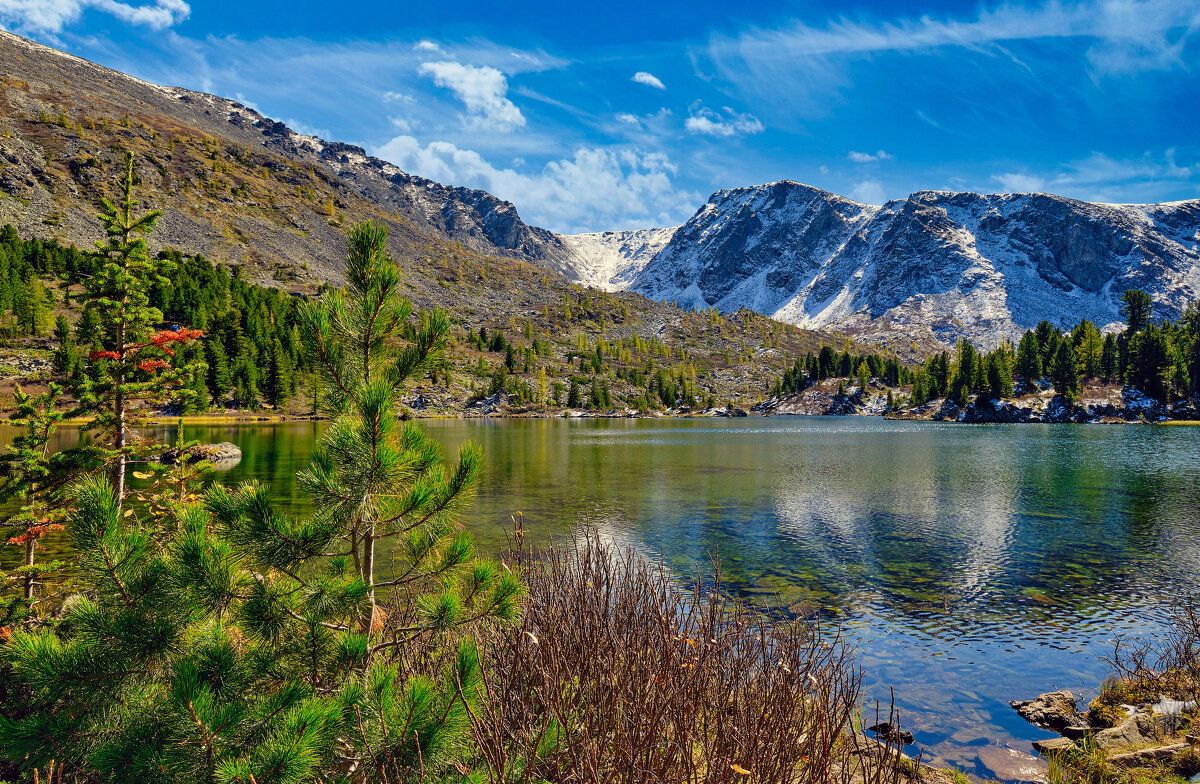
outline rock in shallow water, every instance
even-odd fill
[[[997,779],[1004,781],[1029,782],[1045,782],[1048,766],[1044,760],[1029,754],[1005,747],[981,747],[977,752],[980,762]]]
[[[205,461],[216,463],[232,463],[240,460],[242,456],[241,448],[230,442],[223,442],[214,444],[200,444],[183,450],[183,459],[190,463]],[[170,465],[176,464],[180,459],[180,450],[172,449],[163,453],[160,457],[161,462]]]
[[[1041,695],[1029,701],[1014,701],[1009,704],[1025,719],[1036,726],[1061,732],[1068,730],[1080,730],[1088,728],[1088,723],[1078,711],[1075,697],[1070,691],[1056,691]]]

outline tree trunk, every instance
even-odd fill
[[[125,449],[126,441],[125,409],[123,392],[118,388],[115,403],[117,418],[116,432],[114,440],[114,446],[117,452],[112,470],[111,482],[116,496],[118,512],[122,507],[125,488],[125,478],[126,456]]]
[[[374,526],[370,524],[365,530],[363,538],[364,544],[363,553],[362,576],[367,586],[367,599],[369,606],[369,613],[367,627],[368,638],[374,630],[376,610],[376,604],[373,573],[375,549]]]
[[[116,368],[116,393],[114,399],[114,411],[116,423],[116,431],[114,437],[114,446],[117,452],[112,471],[111,483],[116,495],[118,513],[122,509],[125,486],[126,447],[126,416],[124,390],[126,351],[124,313],[118,331],[118,356]]]
[[[25,544],[26,551],[25,556],[25,566],[30,568],[33,567],[35,560],[35,540],[31,537]],[[24,579],[24,597],[27,601],[33,598],[34,582],[34,575],[31,570],[26,572]]]

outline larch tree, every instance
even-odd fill
[[[95,274],[84,281],[86,311],[94,314],[99,348],[91,351],[87,359],[95,366],[89,378],[78,391],[81,411],[94,417],[89,427],[102,432],[110,450],[110,475],[119,505],[125,494],[125,468],[135,448],[134,428],[146,419],[146,405],[165,402],[172,394],[189,394],[183,387],[202,366],[172,367],[170,360],[175,346],[199,337],[201,332],[176,325],[162,330],[163,313],[149,303],[151,288],[166,282],[165,274],[172,262],[149,256],[145,236],[151,233],[161,212],[155,210],[136,215],[134,155],[127,152],[118,202],[103,199],[102,220],[108,240],[97,245],[104,257]]]

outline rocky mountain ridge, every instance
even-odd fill
[[[483,191],[452,187],[412,175],[356,146],[302,134],[236,101],[181,88],[160,87],[0,31],[0,219],[26,232],[88,247],[96,238],[94,193],[118,149],[133,149],[152,165],[142,170],[151,206],[165,211],[152,243],[200,252],[221,262],[244,264],[257,278],[295,285],[340,279],[344,225],[372,216],[390,223],[396,253],[415,265],[441,265],[448,277],[458,278],[457,250],[531,263],[559,281],[637,293],[692,309],[714,308],[727,313],[745,307],[806,328],[839,330],[910,355],[968,337],[984,347],[1014,337],[1044,318],[1066,328],[1086,317],[1102,326],[1119,320],[1119,295],[1129,287],[1150,291],[1160,316],[1175,316],[1200,292],[1200,200],[1154,205],[1093,204],[1045,194],[981,194],[925,191],[875,207],[789,180],[717,192],[681,227],[562,236],[524,223],[513,205]]]
[[[833,327],[848,330],[880,344],[928,337],[946,343],[965,336],[986,347],[1013,338],[1045,318],[1066,329],[1087,317],[1102,327],[1120,319],[1119,297],[1127,288],[1141,288],[1153,294],[1159,316],[1175,317],[1200,293],[1200,200],[1152,205],[1095,204],[1046,194],[984,194],[925,191],[878,207],[859,203],[800,183],[786,181],[718,192],[648,261],[627,287],[656,299],[678,302],[681,306],[729,311],[744,306],[806,328]]]
[[[0,71],[4,76],[3,94],[8,131],[0,142],[0,217],[27,230],[47,231],[63,241],[87,245],[94,234],[94,209],[72,202],[71,182],[52,182],[45,140],[20,133],[19,119],[40,116],[83,131],[96,130],[96,122],[117,123],[133,132],[145,125],[157,134],[170,128],[173,150],[175,137],[211,139],[218,148],[277,159],[263,162],[266,168],[280,170],[280,158],[292,169],[308,169],[332,188],[334,209],[380,212],[407,222],[416,235],[424,234],[457,243],[470,250],[536,262],[555,270],[568,257],[561,238],[551,232],[524,224],[513,205],[483,191],[445,185],[413,175],[368,154],[362,147],[301,134],[237,101],[177,87],[158,86],[0,30]],[[255,220],[233,228],[252,238],[249,242],[213,242],[213,228],[168,197],[153,205],[163,209],[166,233],[177,246],[203,248],[211,257],[238,257],[244,249],[286,263],[292,244]],[[305,253],[321,271],[336,277],[340,262],[339,230],[294,209],[283,231],[308,235]],[[61,151],[68,157],[84,157],[94,152],[78,140],[67,140]],[[164,181],[149,174],[160,195],[172,194]],[[408,244],[419,244],[424,237],[410,235]]]

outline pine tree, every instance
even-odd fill
[[[577,379],[573,377],[571,379],[566,405],[569,408],[578,408],[582,407],[582,393]]]
[[[1101,371],[1105,380],[1111,380],[1117,375],[1118,355],[1117,341],[1114,335],[1111,333],[1105,336],[1101,354]]]
[[[1091,321],[1084,319],[1072,330],[1071,337],[1080,367],[1080,372],[1084,377],[1093,378],[1100,376],[1104,341],[1098,330]]]
[[[82,363],[82,356],[75,341],[72,336],[70,327],[64,315],[60,314],[56,319],[54,331],[54,336],[58,346],[53,356],[53,367],[55,374],[61,378],[70,378],[76,375],[77,371]]]
[[[1124,292],[1121,299],[1122,303],[1121,312],[1126,321],[1128,330],[1131,334],[1135,334],[1148,328],[1151,324],[1153,313],[1153,300],[1147,292],[1135,289],[1131,289]]]
[[[1043,362],[1040,352],[1038,340],[1034,332],[1028,331],[1023,335],[1018,347],[1015,371],[1030,387],[1043,376]]]
[[[272,346],[270,371],[268,379],[268,392],[272,405],[278,410],[284,409],[291,395],[293,383],[293,371],[290,357],[286,352],[277,338]]]
[[[1056,392],[1070,402],[1073,402],[1080,389],[1078,364],[1074,349],[1070,341],[1064,340],[1059,343],[1052,364],[1050,377]]]
[[[212,396],[213,403],[223,407],[226,397],[233,389],[234,383],[227,355],[222,341],[218,339],[210,339],[205,341],[206,360],[208,369],[207,387]]]
[[[0,502],[8,511],[0,522],[0,527],[16,530],[6,538],[8,542],[24,548],[24,565],[11,577],[21,582],[24,601],[29,602],[34,596],[34,589],[42,575],[57,568],[57,561],[39,570],[35,564],[36,551],[41,547],[39,540],[52,531],[61,529],[65,506],[60,491],[81,466],[80,456],[85,450],[51,452],[51,439],[65,415],[56,407],[64,389],[52,381],[46,392],[33,396],[23,392],[18,383],[14,392],[16,407],[9,421],[19,429],[6,455],[0,456],[0,472],[4,478],[0,485]]]
[[[215,485],[201,502],[186,465],[141,514],[123,513],[119,498],[103,475],[77,485],[74,512],[63,523],[79,560],[80,593],[55,629],[13,631],[5,646],[11,689],[0,729],[0,757],[28,772],[56,761],[66,780],[176,784],[299,784],[321,780],[354,783],[459,779],[453,764],[465,755],[469,709],[479,698],[478,658],[469,628],[513,617],[521,586],[514,573],[473,557],[470,540],[455,524],[454,509],[466,499],[479,467],[479,449],[468,445],[453,466],[444,465],[438,448],[418,426],[402,424],[395,413],[400,385],[428,368],[445,346],[449,323],[440,312],[411,324],[382,226],[371,224],[352,230],[347,288],[306,307],[301,317],[307,344],[328,382],[324,409],[334,418],[301,480],[316,512],[300,520],[281,515],[265,487],[252,482],[232,490]],[[395,572],[374,563],[377,546],[395,542]],[[386,613],[376,594],[387,591]]]

